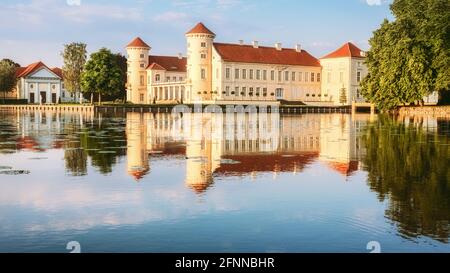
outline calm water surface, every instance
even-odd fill
[[[215,114],[149,114],[131,113],[114,116],[102,114],[91,115],[33,111],[29,112],[0,112],[0,252],[66,252],[67,241],[79,241],[83,252],[368,252],[366,246],[369,241],[379,241],[383,252],[450,252],[450,121],[445,119],[421,118],[394,118],[386,116],[331,114],[318,114],[290,116],[275,114],[237,114],[226,116]]]

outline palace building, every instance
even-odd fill
[[[75,99],[81,95],[79,94],[74,94],[70,93],[65,90],[62,70],[58,67],[50,68],[42,62],[40,61],[31,64],[25,67],[19,67],[16,72],[17,81],[17,85],[11,93],[10,91],[8,98],[15,99],[23,99],[32,104],[55,104],[60,102],[79,101]]]
[[[140,38],[136,38],[127,46],[128,66],[127,100],[136,104],[166,104],[189,103],[212,104],[276,104],[281,101],[302,103],[316,105],[335,105],[350,104],[355,100],[362,100],[359,83],[367,74],[367,69],[364,63],[365,53],[350,42],[319,60],[298,45],[293,48],[284,48],[280,42],[273,47],[260,46],[256,40],[249,45],[241,41],[237,44],[221,43],[214,42],[216,35],[203,24],[199,23],[192,29],[186,33],[187,45],[187,57],[180,56],[156,56],[150,54],[151,47]],[[340,94],[345,91],[345,96]],[[346,101],[341,100],[345,97]]]

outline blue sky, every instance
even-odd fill
[[[10,58],[24,65],[40,60],[51,66],[59,66],[63,63],[60,54],[63,44],[78,41],[87,43],[90,53],[104,46],[115,52],[124,52],[125,45],[136,36],[140,36],[152,46],[152,54],[175,55],[179,52],[185,53],[185,40],[184,33],[199,21],[203,22],[218,35],[215,41],[236,43],[242,38],[247,44],[256,39],[263,45],[271,45],[280,41],[284,47],[293,47],[298,43],[315,56],[320,57],[335,49],[346,41],[352,41],[363,49],[369,48],[367,41],[385,17],[390,19],[389,0],[133,0],[0,0],[0,58]]]

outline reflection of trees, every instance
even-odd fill
[[[80,141],[75,138],[65,140],[64,154],[66,171],[70,172],[73,176],[82,176],[87,174],[87,155],[85,151],[81,148]],[[69,136],[74,134],[75,129],[71,128],[67,130]]]
[[[65,133],[69,136],[65,141],[65,156],[66,170],[73,175],[87,175],[87,160],[89,155],[92,166],[97,168],[101,173],[105,174],[112,173],[113,165],[117,163],[118,157],[125,155],[126,138],[123,124],[111,120],[103,121],[95,120],[89,124],[85,124],[84,129],[74,125],[73,128],[66,128]]]
[[[120,156],[124,156],[126,152],[125,145],[126,147],[126,138],[123,124],[118,124],[114,122],[104,122],[100,123],[96,122],[89,128],[83,129],[80,133],[80,138],[81,146],[90,158],[92,162],[92,166],[97,167],[101,173],[106,174],[112,172],[113,165],[117,163],[117,158]]]
[[[428,236],[447,243],[449,238],[450,202],[450,146],[444,145],[449,143],[448,138],[427,132],[421,127],[406,126],[395,122],[390,117],[381,117],[379,127],[373,126],[368,128],[363,137],[367,151],[367,155],[363,160],[365,167],[369,174],[368,182],[372,190],[377,192],[380,200],[390,199],[389,206],[386,212],[387,217],[397,223],[402,234],[409,237],[416,237],[422,235]]]

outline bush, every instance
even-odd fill
[[[26,99],[0,99],[0,104],[9,105],[21,105],[28,104],[28,100]]]

